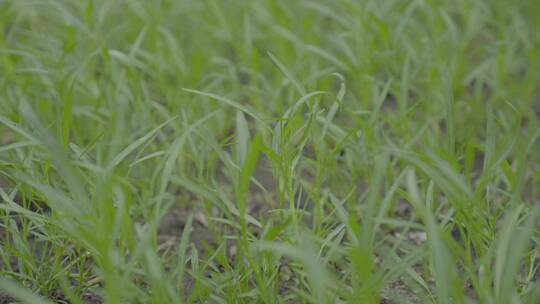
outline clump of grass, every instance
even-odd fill
[[[539,5],[532,1],[441,1],[168,1],[46,1],[0,1],[0,302],[16,299],[28,303],[252,303],[536,303],[540,301],[539,264],[539,129],[540,68]]]

